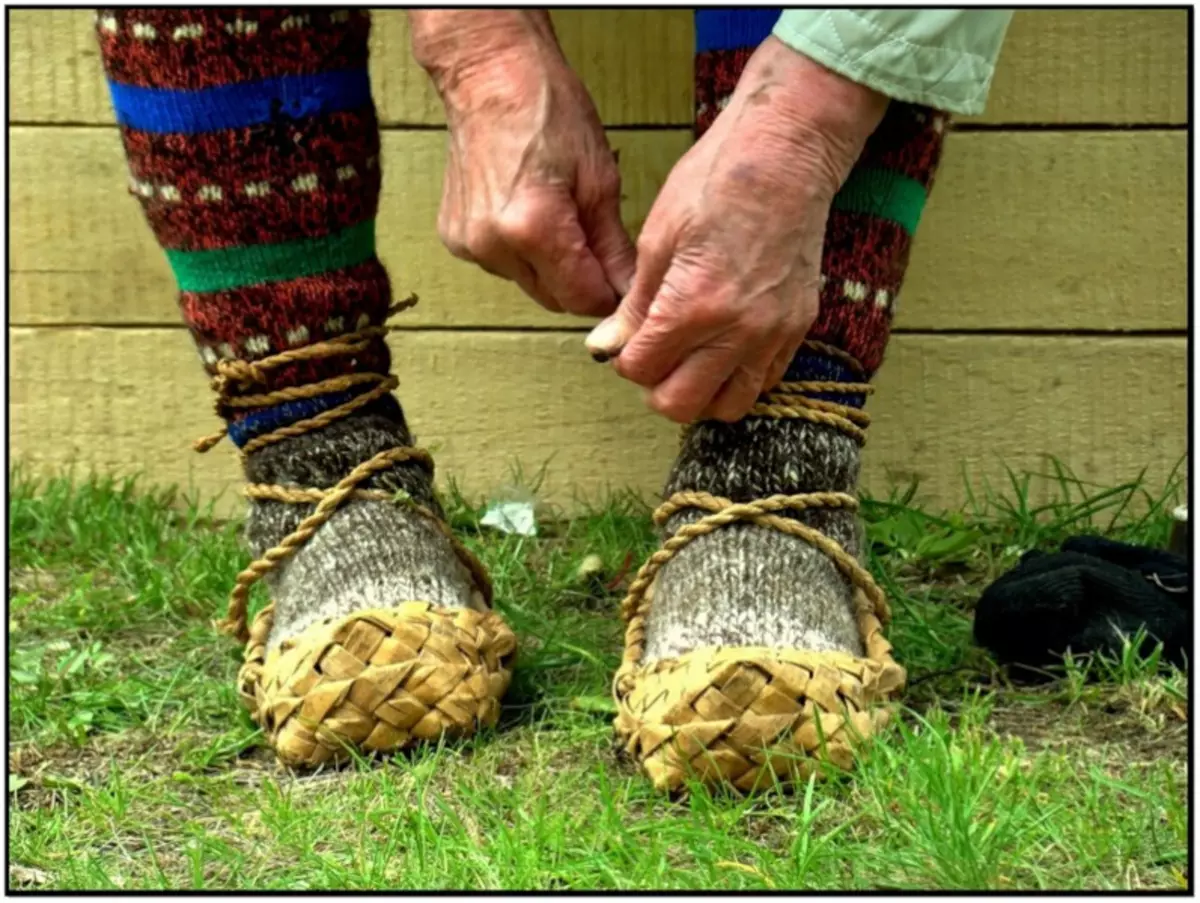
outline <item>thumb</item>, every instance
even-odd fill
[[[661,250],[646,240],[644,235],[639,243],[634,272],[628,288],[614,313],[605,319],[592,330],[585,341],[585,345],[594,359],[603,362],[617,356],[645,321],[650,306],[666,273],[671,257],[669,250],[665,248]]]

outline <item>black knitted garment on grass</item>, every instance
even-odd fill
[[[1119,656],[1126,638],[1132,639],[1141,628],[1146,634],[1144,653],[1161,641],[1165,660],[1184,667],[1190,657],[1191,615],[1191,589],[1187,559],[1170,552],[1121,543],[1092,536],[1070,538],[1058,553],[1028,552],[1016,567],[986,588],[977,605],[974,626],[975,641],[993,653],[1001,663],[1017,667],[1014,671],[1032,679],[1036,674],[1018,666],[1037,669],[1054,668],[1068,650],[1075,656],[1098,653],[1113,657]]]

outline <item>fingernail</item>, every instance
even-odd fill
[[[604,360],[619,354],[623,341],[620,321],[615,317],[609,317],[596,326],[586,338],[585,345],[595,358],[597,354],[604,354]]]

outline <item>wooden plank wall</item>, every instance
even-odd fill
[[[975,484],[1002,479],[1004,465],[1039,470],[1044,453],[1060,456],[1083,478],[1110,484],[1139,474],[1160,482],[1186,451],[1187,207],[1187,11],[1021,10],[1014,20],[986,117],[964,120],[948,137],[945,162],[918,237],[893,341],[871,408],[876,418],[864,459],[866,486],[876,493],[915,476],[934,505],[962,501],[964,467]],[[125,169],[93,38],[90,10],[17,10],[10,18],[10,419],[12,451],[39,470],[142,472],[152,481],[222,494],[229,511],[240,473],[231,451],[192,455],[189,440],[214,428],[207,384],[175,310],[171,275],[126,187]],[[564,505],[627,486],[654,497],[673,455],[677,429],[643,411],[638,391],[588,360],[581,343],[589,323],[546,314],[511,287],[449,257],[434,235],[442,165],[442,110],[409,55],[404,13],[390,9],[375,14],[373,84],[384,127],[380,251],[399,293],[417,291],[423,300],[391,338],[405,406],[421,442],[437,451],[440,471],[479,495],[545,465],[544,498]],[[574,10],[554,13],[563,46],[589,86],[621,155],[627,224],[636,232],[670,167],[690,142],[692,24],[688,10]]]

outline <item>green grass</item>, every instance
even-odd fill
[[[603,586],[633,569],[655,546],[645,507],[617,496],[568,521],[547,512],[536,540],[478,529],[480,510],[453,492],[447,506],[452,522],[492,571],[499,609],[522,638],[518,668],[500,726],[468,742],[302,776],[280,771],[234,695],[239,650],[210,627],[247,555],[238,544],[238,525],[215,522],[208,508],[122,480],[33,481],[19,471],[11,475],[9,587],[9,882],[39,889],[922,889],[1180,889],[1188,887],[1186,728],[1187,677],[1130,648],[1118,661],[1070,661],[1059,680],[1033,688],[1011,684],[971,639],[970,612],[981,588],[1032,547],[1052,548],[1069,534],[1088,530],[1161,546],[1179,483],[1150,494],[1138,483],[1108,489],[1086,486],[1052,461],[1045,476],[1012,476],[1009,486],[974,497],[962,512],[933,516],[914,507],[912,490],[865,502],[872,570],[893,601],[893,641],[911,676],[906,708],[854,774],[748,798],[696,789],[681,802],[664,798],[614,753],[608,687],[620,654],[619,591]],[[604,561],[604,580],[576,577],[588,554]]]

